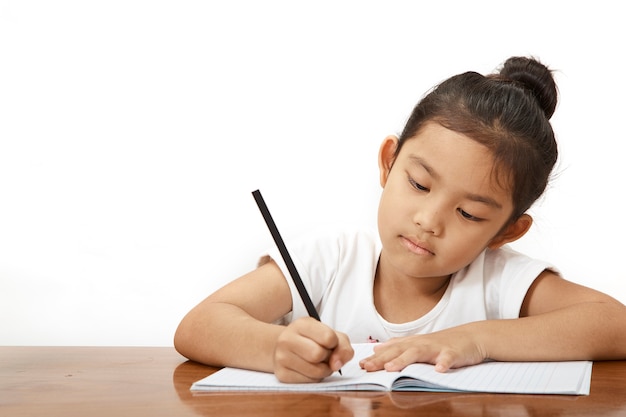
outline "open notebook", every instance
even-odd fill
[[[486,362],[481,364],[440,373],[434,371],[434,366],[427,364],[412,364],[400,372],[377,371],[369,373],[361,369],[358,364],[359,360],[372,354],[373,344],[354,344],[355,354],[354,358],[342,367],[343,376],[336,373],[319,383],[303,384],[288,384],[279,382],[273,374],[232,368],[224,368],[192,385],[191,391],[297,391],[305,392],[324,391],[441,391],[454,392],[458,391],[477,392],[543,394],[589,395],[592,362],[586,361],[554,362]]]

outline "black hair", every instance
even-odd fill
[[[467,136],[488,148],[493,154],[495,162],[494,172],[500,185],[510,187],[512,191],[513,212],[510,220],[514,220],[527,211],[545,190],[558,156],[557,146],[554,133],[549,120],[555,111],[557,103],[557,88],[551,70],[534,58],[512,57],[504,62],[499,72],[485,76],[475,72],[467,72],[453,76],[439,84],[420,100],[413,110],[399,138],[398,153],[405,141],[415,137],[426,122],[436,122],[449,129]]]

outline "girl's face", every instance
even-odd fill
[[[499,187],[493,175],[493,158],[489,150],[466,136],[447,129],[437,123],[431,122],[425,125],[416,136],[406,141],[398,155],[394,156],[398,143],[395,137],[387,137],[381,147],[379,158],[381,182],[383,189],[379,207],[378,225],[383,247],[381,258],[381,272],[421,278],[444,278],[468,265],[488,246],[496,247],[520,237],[530,226],[529,222],[519,236],[512,236],[504,226],[511,216],[513,209],[510,191]]]

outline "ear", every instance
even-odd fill
[[[395,135],[390,135],[385,138],[382,143],[380,147],[378,161],[380,173],[380,183],[383,188],[387,181],[389,173],[393,164],[395,160],[396,154],[396,150],[398,146],[398,139]]]
[[[507,226],[494,237],[488,245],[489,249],[496,249],[506,244],[519,239],[529,230],[532,224],[533,220],[531,216],[527,214],[523,214],[514,222]]]

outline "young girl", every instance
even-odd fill
[[[192,309],[179,325],[175,337],[175,348],[187,358],[212,365],[237,367],[273,372],[283,382],[317,382],[342,367],[354,355],[350,343],[380,341],[374,355],[360,362],[364,370],[400,370],[413,362],[432,362],[438,371],[480,363],[486,359],[505,361],[626,359],[626,308],[612,297],[564,280],[552,265],[524,256],[504,246],[524,236],[533,221],[526,212],[545,189],[557,157],[557,146],[549,120],[557,104],[557,89],[550,70],[535,59],[516,57],[506,60],[499,73],[485,76],[471,71],[451,77],[432,90],[415,107],[400,137],[390,136],[384,139],[379,152],[380,182],[383,188],[378,215],[378,237],[361,231],[318,232],[286,243],[322,321],[309,318],[277,249],[261,259],[258,268],[218,290]]]

